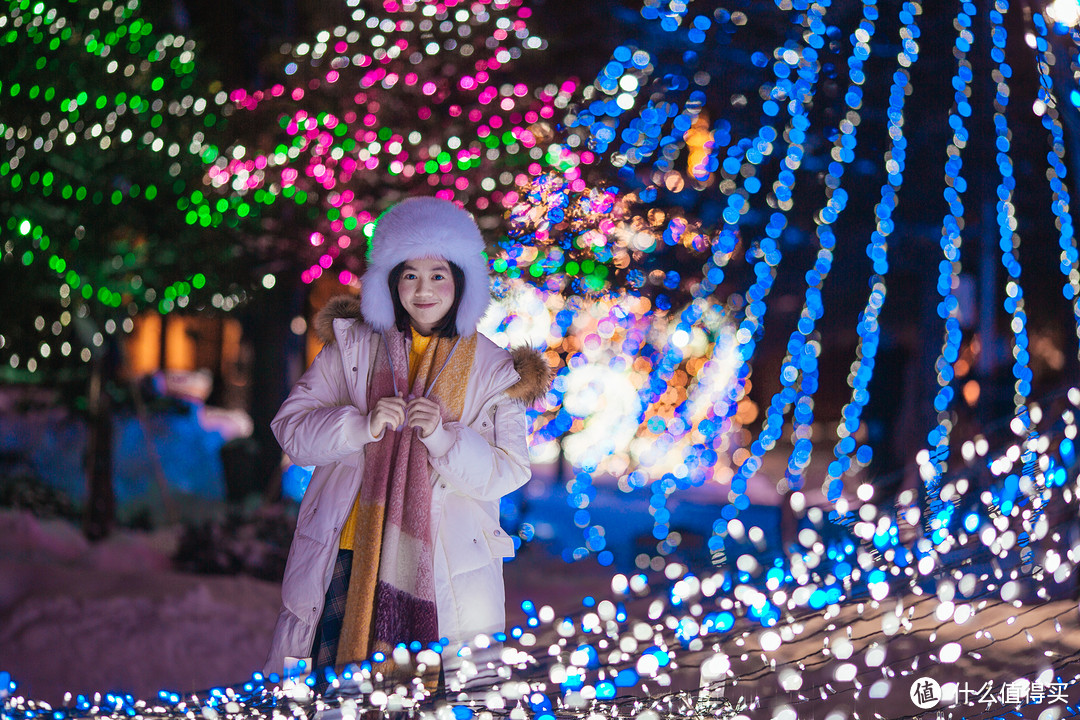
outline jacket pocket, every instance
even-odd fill
[[[494,562],[514,555],[514,542],[500,527],[489,529],[476,528],[474,533],[462,533],[457,539],[449,540],[445,548],[448,565],[449,576],[453,577],[490,565]]]
[[[485,531],[485,536],[492,558],[512,558],[515,554],[515,549],[513,540],[501,527],[491,530]]]
[[[497,441],[495,417],[495,407],[493,406],[483,412],[479,424],[479,433],[488,444],[493,446],[497,445]]]

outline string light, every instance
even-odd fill
[[[486,231],[500,222],[504,203],[514,204],[518,187],[553,166],[562,166],[569,180],[577,178],[573,165],[581,161],[552,144],[554,118],[577,88],[573,80],[532,88],[521,82],[497,82],[523,54],[542,50],[547,44],[528,30],[529,8],[514,2],[480,2],[467,7],[415,2],[385,3],[379,12],[352,4],[350,23],[318,32],[312,41],[283,46],[279,69],[280,82],[260,90],[239,89],[217,96],[223,113],[242,116],[259,129],[256,137],[226,149],[209,170],[208,180],[214,189],[198,207],[225,197],[231,204],[275,214],[282,204],[298,214],[309,240],[294,247],[303,282],[311,283],[333,268],[342,283],[358,287],[363,255],[351,247],[358,235],[365,242],[380,211],[401,194],[422,192],[457,201],[472,212]],[[451,63],[463,69],[452,75],[436,70]],[[263,126],[277,126],[277,133],[267,137]]]
[[[810,427],[813,420],[813,395],[817,388],[817,356],[820,351],[818,344],[810,341],[817,319],[823,311],[819,289],[829,273],[835,241],[831,226],[846,206],[847,194],[841,185],[844,166],[853,160],[861,101],[863,76],[862,63],[869,55],[869,42],[873,35],[877,11],[871,2],[864,6],[864,17],[859,29],[851,38],[854,50],[849,59],[849,88],[844,98],[849,110],[839,129],[831,155],[833,159],[825,179],[828,201],[816,218],[820,250],[814,268],[807,276],[808,284],[805,304],[787,346],[788,353],[781,367],[781,390],[774,394],[759,438],[751,445],[749,458],[740,467],[732,486],[735,491],[745,488],[746,481],[760,467],[762,455],[774,447],[784,424],[784,417],[791,407],[795,407],[793,437],[794,446],[785,477],[785,487],[798,490],[802,487],[801,472],[809,463],[811,454]],[[828,496],[834,500],[839,496],[840,487],[833,483],[828,489]]]
[[[806,299],[795,329],[789,337],[786,356],[781,366],[781,384],[784,389],[775,394],[770,406],[780,412],[768,415],[756,445],[764,453],[775,445],[784,424],[784,414],[793,406],[793,450],[783,479],[787,488],[799,490],[803,487],[802,470],[810,464],[812,448],[813,396],[818,386],[817,359],[820,352],[820,344],[810,339],[823,312],[820,288],[830,273],[836,241],[832,226],[847,206],[847,193],[841,181],[846,167],[854,160],[862,101],[863,63],[870,55],[870,45],[876,28],[877,10],[874,2],[865,2],[859,27],[850,39],[853,49],[848,58],[849,83],[845,98],[848,111],[841,122],[825,178],[827,203],[815,217],[819,248],[813,269],[807,275]],[[839,496],[839,488],[831,485],[827,490],[828,499],[835,501]],[[759,457],[752,446],[752,457]],[[741,467],[738,477],[744,477]]]
[[[944,193],[948,208],[943,222],[940,243],[943,259],[939,262],[937,290],[942,299],[936,310],[945,323],[944,340],[935,367],[938,389],[932,402],[937,415],[936,425],[926,437],[931,450],[923,470],[928,502],[927,529],[934,543],[944,540],[953,509],[951,504],[942,502],[940,495],[940,480],[948,465],[950,437],[952,426],[949,409],[954,392],[952,385],[962,337],[959,318],[959,303],[953,289],[959,285],[961,235],[964,225],[963,195],[967,188],[967,182],[961,173],[963,165],[962,155],[970,136],[964,125],[964,118],[971,116],[970,87],[973,78],[971,64],[966,57],[974,41],[970,28],[977,9],[973,3],[963,2],[954,22],[957,35],[954,44],[954,54],[957,59],[957,69],[953,78],[954,104],[949,113],[949,124],[953,132],[946,154],[945,173],[946,188]]]
[[[645,486],[647,477],[662,481],[650,489],[656,499],[650,506],[655,516],[661,518],[661,523],[655,527],[657,538],[663,535],[662,521],[665,517],[666,500],[684,484],[688,487],[693,486],[694,468],[699,460],[709,458],[702,464],[707,468],[713,468],[705,474],[722,482],[731,478],[730,474],[725,477],[726,459],[716,456],[716,449],[723,447],[728,452],[736,452],[735,464],[744,463],[741,467],[750,468],[744,461],[755,456],[751,442],[749,456],[736,449],[738,445],[727,444],[732,432],[738,429],[737,424],[725,424],[725,417],[710,419],[703,425],[698,422],[685,422],[686,418],[681,416],[683,406],[676,407],[671,415],[675,422],[669,425],[664,419],[669,416],[665,413],[658,420],[651,410],[658,397],[666,393],[679,369],[687,367],[686,358],[681,356],[677,345],[660,346],[648,343],[628,345],[624,350],[628,359],[634,357],[633,353],[647,363],[649,378],[640,384],[642,401],[640,405],[642,422],[639,436],[652,439],[656,451],[641,458],[638,465],[638,472],[628,473],[620,480],[620,486],[632,488]],[[837,460],[830,464],[826,482],[826,490],[839,496],[843,486],[839,482],[842,475],[849,473],[869,462],[871,457],[868,446],[860,448],[853,436],[859,428],[858,418],[869,397],[867,387],[871,375],[873,344],[876,339],[876,331],[868,330],[864,342],[861,338],[857,361],[852,367],[853,400],[844,407],[845,419],[838,428],[839,439],[833,452]],[[738,382],[733,386],[727,385],[728,391],[736,401],[722,406],[717,404],[716,409],[722,408],[722,415],[734,414],[740,406],[738,402],[745,394],[740,389],[749,378],[750,364],[757,338],[761,331],[760,319],[764,314],[765,302],[775,274],[760,272],[753,275],[755,282],[743,297],[747,298],[741,303],[745,308],[741,326],[737,336],[746,362],[737,365]],[[694,298],[706,298],[724,278],[724,270],[739,239],[738,226],[725,224],[713,237],[713,252],[699,276],[702,280],[694,286]],[[905,7],[905,26],[901,31],[901,42],[906,51],[899,59],[902,66],[893,80],[890,103],[895,112],[901,113],[905,89],[910,81],[905,69],[918,58],[918,29],[913,19],[922,10],[916,3]],[[756,146],[771,153],[770,143],[759,135],[757,138],[720,144],[721,149],[726,146],[731,168],[717,166],[718,171],[732,172],[733,179],[748,177],[739,169],[755,165],[748,161],[749,151]],[[666,334],[670,342],[678,339],[680,343],[700,321],[696,319],[704,316],[704,311],[710,304],[721,307],[718,303],[701,302],[693,299],[677,315],[668,321],[677,331]],[[816,44],[824,45],[824,34],[827,26],[817,14],[824,6],[807,7],[806,14],[793,16],[807,28],[806,41],[811,48]],[[779,238],[785,225],[783,211],[791,207],[785,204],[791,198],[784,183],[788,178],[782,174],[774,187],[774,195],[780,204],[780,213],[774,214],[766,232],[770,237]],[[889,134],[893,141],[892,151],[898,157],[886,159],[886,171],[890,178],[902,171],[904,155],[903,128],[897,123],[889,123]],[[860,319],[860,328],[871,328],[883,305],[885,284],[883,276],[879,276],[880,282],[873,284],[867,304],[868,310]],[[896,190],[883,187],[882,199],[874,211],[887,222],[878,224],[891,232],[891,216],[898,194]],[[691,471],[683,477],[670,474],[672,467],[665,462],[651,466],[649,461],[656,458],[668,458],[672,450],[680,449],[690,461],[682,472]],[[797,141],[801,139],[807,127],[795,127],[784,132],[786,140],[793,128],[796,132],[788,146],[789,154],[785,164],[797,168],[802,156],[802,147]],[[885,234],[880,241],[872,237],[869,249],[874,267],[887,270]],[[740,195],[738,200],[729,204],[724,213],[725,220],[738,223],[744,212],[750,210],[751,205]],[[733,506],[722,507],[722,513],[735,517],[739,508],[735,503],[747,501],[739,498],[739,490],[746,490],[742,482],[732,485],[732,493],[729,497]],[[555,421],[560,403],[556,402],[551,413],[544,415],[561,428],[563,432],[574,432],[574,423],[568,421],[565,426]],[[525,217],[532,206],[530,198],[515,209],[512,217]],[[588,485],[585,476],[591,473],[578,473],[571,486],[577,491]],[[782,66],[788,57],[790,48],[777,49],[778,63],[773,67]],[[656,239],[649,239],[649,249],[661,247],[655,228],[645,235]],[[542,425],[541,431],[545,438],[559,437],[559,433],[550,432],[555,426]],[[602,121],[605,127],[618,128],[617,114]],[[631,198],[656,198],[651,188],[647,188]],[[620,76],[617,69],[610,64],[605,69],[605,75],[616,79]],[[553,279],[541,269],[537,281],[538,286]],[[650,312],[666,312],[667,306],[658,301]],[[775,425],[781,428],[784,407],[772,408],[781,420]],[[839,152],[845,149],[844,144],[845,140],[838,136],[834,140]],[[751,182],[745,194],[745,198],[752,198],[756,189]],[[565,293],[568,286],[560,281],[551,287]],[[802,427],[808,427],[813,416],[811,411],[801,413],[807,421]],[[705,442],[693,441],[686,445],[685,438],[706,437]],[[667,127],[655,117],[649,115],[648,119],[659,127]],[[622,53],[613,57],[613,62],[633,56]],[[770,257],[779,263],[779,244]],[[721,533],[728,518],[723,516],[717,526]],[[718,339],[714,346],[717,350],[728,346]],[[720,534],[713,542],[722,546],[724,536]],[[653,68],[656,61],[649,55],[648,67]],[[753,303],[759,299],[761,316],[755,314],[758,307]],[[591,125],[593,136],[598,131],[595,120]],[[588,467],[597,470],[595,464],[604,465],[602,460],[597,463],[589,463]],[[620,358],[620,352],[613,352],[609,358]],[[792,6],[781,3],[781,9],[791,9]],[[775,87],[788,90],[781,81]],[[554,331],[552,337],[561,337],[561,331]],[[808,68],[804,67],[798,71],[805,76]],[[804,91],[809,98],[812,86]],[[689,387],[700,387],[691,380]],[[733,190],[729,187],[726,193],[730,197]],[[762,127],[771,130],[767,121]],[[794,181],[794,173],[790,173],[790,181]],[[635,142],[641,138],[630,136]],[[633,277],[628,271],[624,277]],[[688,403],[691,392],[686,393]],[[664,182],[662,173],[659,181]],[[557,202],[553,207],[560,209]],[[809,397],[813,393],[803,393]],[[952,286],[951,276],[948,285]],[[793,402],[786,407],[788,411]],[[639,130],[643,125],[634,127]],[[629,148],[623,148],[624,154]],[[601,149],[594,144],[594,149]],[[765,249],[772,251],[771,246]],[[618,153],[613,158],[618,159]],[[553,216],[550,220],[559,218]],[[577,495],[576,491],[570,495]]]
[[[205,243],[201,233],[177,231],[172,206],[201,178],[204,158],[221,125],[200,95],[194,41],[158,30],[139,13],[139,4],[103,1],[90,7],[48,2],[6,2],[0,45],[12,61],[0,82],[0,92],[9,100],[0,105],[0,137],[6,149],[0,164],[0,236],[5,264],[18,268],[41,305],[33,332],[14,307],[8,312],[14,326],[5,332],[3,365],[9,378],[60,377],[102,355],[105,337],[132,331],[132,317],[146,308],[163,313],[198,304],[231,261],[232,248]],[[94,332],[76,331],[73,319],[90,319]],[[207,219],[203,226],[227,229],[220,216]]]
[[[871,380],[880,339],[880,315],[887,296],[886,278],[888,271],[888,240],[895,227],[892,217],[904,177],[907,142],[903,132],[905,99],[910,82],[909,68],[919,59],[918,40],[921,34],[916,19],[923,13],[919,2],[906,2],[899,11],[901,50],[897,57],[898,68],[894,71],[890,90],[887,129],[891,144],[884,157],[887,178],[881,189],[880,198],[874,209],[874,215],[878,220],[869,240],[866,252],[871,261],[874,274],[870,281],[871,290],[857,326],[860,341],[847,379],[852,389],[851,399],[843,407],[837,429],[838,440],[834,447],[834,460],[827,468],[825,487],[834,504],[842,491],[842,478],[855,468],[866,465],[871,459],[870,446],[858,447],[854,435],[859,429],[861,415],[870,399],[868,386]],[[852,463],[851,456],[857,453],[856,462]]]
[[[1048,29],[1042,14],[1034,13],[1031,18],[1036,28],[1035,49],[1040,81],[1037,103],[1041,103],[1042,112],[1040,118],[1042,126],[1050,133],[1051,152],[1046,155],[1050,166],[1046,172],[1052,192],[1051,208],[1059,234],[1059,245],[1061,250],[1059,267],[1066,280],[1063,290],[1064,298],[1071,302],[1077,327],[1076,332],[1080,340],[1080,259],[1069,209],[1070,203],[1069,191],[1064,179],[1067,173],[1064,163],[1064,137],[1053,92],[1053,84],[1049,69],[1049,48],[1047,40]]]
[[[1080,545],[1068,547],[1046,522],[1023,523],[1022,513],[1002,509],[994,521],[979,525],[965,521],[947,529],[955,552],[942,556],[932,575],[924,571],[919,540],[892,543],[878,551],[833,534],[824,513],[808,513],[794,551],[769,563],[753,544],[761,530],[736,519],[731,522],[732,537],[742,540],[730,566],[700,572],[672,559],[647,572],[613,575],[609,594],[582,598],[581,607],[561,610],[528,599],[521,604],[526,621],[490,638],[479,637],[464,656],[460,674],[448,673],[447,683],[466,682],[491,669],[501,674],[490,686],[478,683],[465,698],[449,692],[456,718],[548,716],[557,720],[582,720],[599,715],[617,720],[640,718],[649,711],[662,718],[733,718],[750,711],[783,712],[777,703],[809,710],[821,702],[858,713],[859,688],[883,681],[873,698],[907,697],[907,686],[895,683],[897,662],[917,672],[934,662],[978,664],[982,648],[1007,636],[1060,636],[1074,609],[1046,610],[1046,594],[1031,600],[1019,594],[1020,582],[1044,590],[1070,582],[1080,555]],[[368,661],[327,676],[334,693],[315,693],[313,675],[288,682],[256,673],[247,683],[192,693],[162,692],[150,700],[117,693],[73,697],[56,707],[20,696],[15,678],[0,675],[0,700],[4,714],[35,720],[79,718],[308,717],[323,710],[350,716],[366,711],[394,711],[411,718],[428,717],[438,702],[422,684],[423,670],[437,660],[434,650],[417,646],[395,648],[394,659],[405,672],[399,679],[382,678]],[[1034,476],[1048,468],[1055,477],[1040,498],[1074,510],[1080,485],[1075,456],[1063,443],[1076,438],[1080,389],[1053,400],[1055,414],[1032,405],[1028,410],[1040,438],[1018,457]],[[1054,694],[1072,691],[1079,678],[1057,643],[1045,640],[1034,653],[1014,652],[1012,669],[1018,677],[1034,678]],[[943,478],[958,494],[958,506],[967,506],[965,472]],[[910,637],[901,659],[879,639],[900,634]],[[1051,456],[1068,464],[1068,482],[1058,484]],[[985,453],[992,464],[1012,456],[1011,445]],[[692,693],[680,689],[687,680],[701,689]],[[937,588],[922,590],[931,577]]]
[[[818,76],[818,63],[815,49],[824,46],[822,35],[825,31],[823,13],[828,3],[810,9],[804,22],[810,31],[801,61],[797,53],[792,57],[778,49],[773,67],[778,80],[769,102],[788,100],[786,105],[791,121],[784,134],[788,147],[783,166],[772,189],[780,210],[771,214],[765,233],[754,253],[757,260],[755,271],[756,280],[747,292],[744,314],[737,333],[740,363],[736,382],[726,395],[728,403],[725,414],[730,416],[744,397],[748,386],[751,368],[750,361],[754,354],[765,311],[765,301],[771,290],[781,256],[778,241],[787,224],[787,212],[794,206],[791,202],[795,183],[795,173],[801,165],[804,150],[803,141],[810,124],[806,114],[805,101],[810,98]],[[759,440],[742,459],[730,482],[732,502],[721,509],[721,517],[715,522],[709,548],[715,560],[725,558],[724,548],[728,532],[728,523],[736,517],[738,511],[748,507],[747,480],[759,468],[760,456],[754,449],[765,451]],[[793,83],[785,78],[787,72],[783,63],[789,59],[799,61],[798,79]],[[718,264],[705,270],[706,277],[719,283],[723,273]],[[725,221],[733,226],[737,218],[729,206],[724,215]],[[775,395],[766,413],[775,413],[780,397]],[[710,260],[715,261],[718,255],[726,262],[725,245]]]
[[[1011,66],[1004,60],[1007,31],[1003,23],[1009,8],[1008,0],[999,0],[990,12],[992,46],[991,57],[998,64],[994,76],[997,82],[994,104],[994,120],[997,154],[997,164],[1002,178],[997,189],[997,220],[1002,263],[1007,275],[1004,306],[1012,319],[1013,345],[1014,407],[1018,414],[1026,404],[1031,388],[1032,372],[1029,366],[1029,342],[1023,290],[1019,282],[1021,266],[1017,253],[1021,239],[1015,231],[1017,224],[1012,200],[1015,183],[1012,161],[1009,154],[1011,132],[1008,125],[1006,113],[1010,94],[1006,79],[1012,75]]]
[[[650,458],[667,458],[686,443],[679,440],[688,437],[692,429],[700,427],[713,444],[726,434],[706,417],[704,426],[687,417],[685,400],[677,409],[668,423],[663,420],[669,413],[652,410],[665,396],[672,379],[685,360],[682,339],[692,330],[704,314],[707,303],[696,301],[683,308],[666,345],[656,357],[644,347],[637,354],[649,358],[652,368],[649,382],[641,385],[641,407],[646,408],[642,416],[643,425],[654,438],[654,451],[642,459],[643,470],[660,479],[652,488],[654,499],[649,505],[655,519],[654,536],[661,541],[659,549],[662,553],[672,550],[665,540],[668,536],[666,500],[677,488],[697,485],[704,479],[699,472],[692,472],[692,468],[715,468],[717,457],[714,447],[697,447],[689,454],[690,462],[676,465],[674,473],[666,473]],[[762,184],[756,179],[753,168],[772,154],[777,134],[774,128],[766,123],[755,138],[742,141],[729,149],[729,157],[724,166],[725,173],[745,178],[745,189],[738,192],[729,191],[728,207],[724,213],[725,222],[733,227],[750,206],[744,199],[760,191]],[[735,235],[729,227],[721,231],[709,264],[702,274],[705,279],[695,292],[702,299],[711,291],[713,281],[722,279],[722,268],[734,247]],[[772,93],[775,98],[793,97],[792,107],[801,108],[800,98],[809,96],[810,88],[804,84],[794,86],[785,80],[788,73],[779,69],[782,64],[779,60],[774,69],[780,81]],[[664,120],[655,112],[644,111],[641,117],[650,124],[640,126],[646,136],[658,136]],[[745,489],[733,484],[737,506],[724,508],[725,514],[746,503]],[[765,240],[767,261],[779,262],[778,246],[770,240]],[[797,169],[802,146],[789,150],[790,168]],[[725,382],[714,397],[729,395],[731,391]],[[800,76],[813,78],[815,73],[808,66],[800,70]],[[792,121],[800,133],[806,128],[805,119]],[[640,472],[631,475],[631,486],[639,485],[641,476]],[[784,225],[774,219],[772,224],[777,236]],[[718,336],[714,346],[717,351],[726,345]],[[807,59],[811,67],[814,60],[813,51],[807,49]],[[661,296],[657,301],[657,309],[667,310]],[[740,157],[746,161],[741,172],[736,175]],[[768,107],[777,105],[771,100],[767,103],[766,116],[774,114]],[[792,61],[784,55],[784,62],[799,62],[797,53]],[[603,147],[595,142],[591,146],[602,152]],[[760,278],[771,283],[771,274]],[[585,482],[586,478],[579,474],[578,483]],[[760,298],[767,296],[767,288]],[[632,120],[630,129],[636,129]]]

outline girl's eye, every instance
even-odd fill
[[[412,280],[416,279],[417,276],[413,273],[407,273],[404,275],[404,279],[408,280]]]
[[[433,279],[437,280],[441,280],[445,279],[445,278],[444,274],[438,273],[433,276]]]

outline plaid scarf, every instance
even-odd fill
[[[336,660],[338,666],[365,659],[378,650],[388,654],[397,643],[418,641],[425,646],[439,639],[435,600],[431,514],[432,488],[427,450],[415,428],[404,427],[399,430],[386,429],[380,439],[367,447],[362,483],[358,499],[359,510],[353,547],[354,553],[343,624]],[[459,421],[463,410],[466,390],[475,355],[476,335],[469,338],[432,338],[421,358],[406,399],[426,395],[440,403],[443,421]],[[373,407],[377,400],[408,387],[409,364],[406,336],[394,328],[383,334],[368,391],[368,407]]]

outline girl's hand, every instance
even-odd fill
[[[422,437],[428,437],[441,425],[442,421],[440,406],[433,400],[423,397],[417,397],[406,404],[406,424],[410,427],[418,428]]]
[[[395,396],[379,398],[369,416],[369,427],[372,437],[381,438],[384,428],[396,429],[402,426],[406,417],[406,404],[403,398]]]

